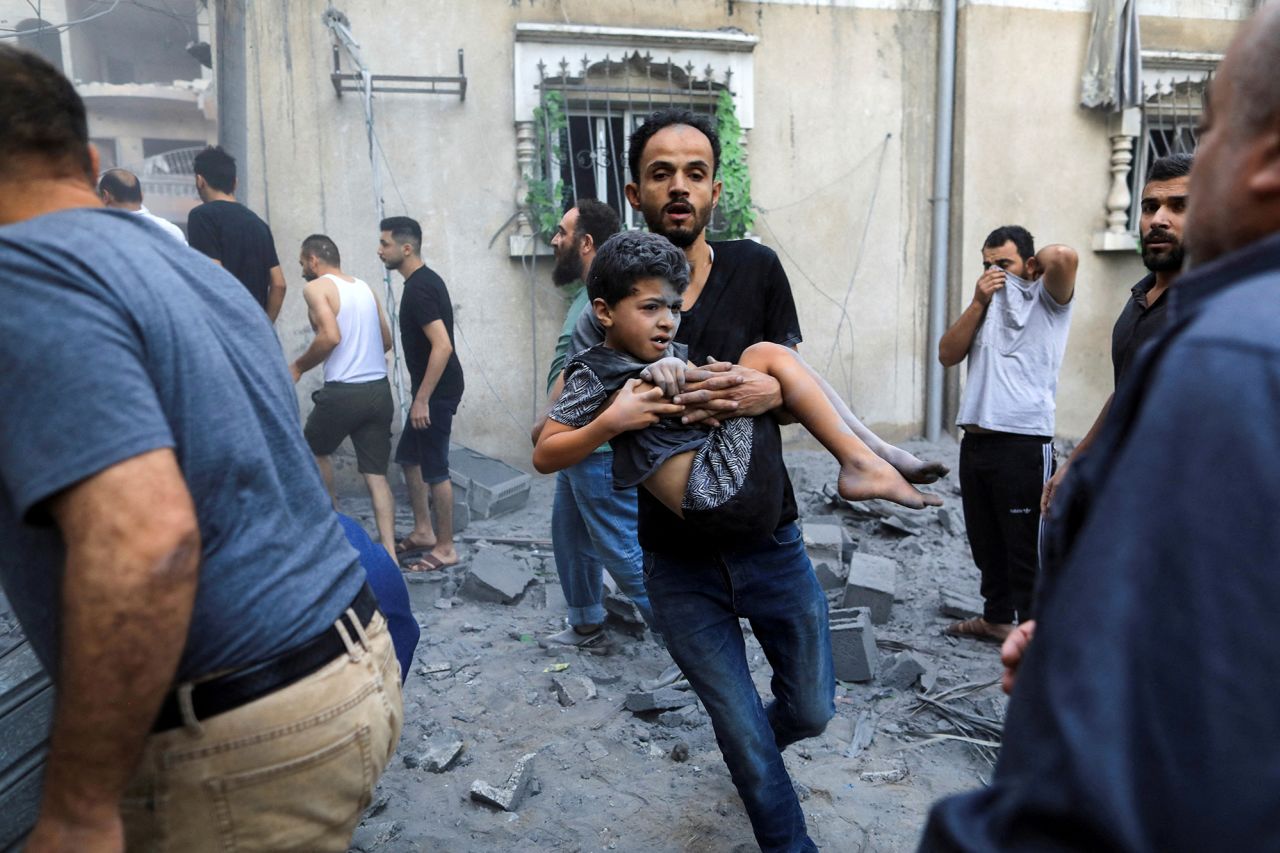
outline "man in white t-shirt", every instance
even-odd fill
[[[154,223],[185,246],[187,241],[183,232],[177,225],[150,212],[144,205],[141,184],[137,176],[126,169],[109,169],[101,176],[98,186],[98,193],[106,207],[131,212]]]
[[[1033,236],[1022,226],[999,227],[987,237],[982,250],[984,271],[977,282],[973,300],[939,342],[939,359],[944,366],[953,366],[968,358],[968,374],[956,424],[964,430],[959,465],[964,515],[973,558],[981,573],[984,615],[955,623],[946,629],[949,634],[1002,643],[1016,623],[1030,618],[1039,557],[1040,493],[1054,471],[1053,444],[1056,387],[1070,322],[1078,258],[1073,248],[1054,244],[1035,252]]]
[[[386,315],[371,288],[364,282],[341,271],[339,250],[329,236],[314,234],[303,240],[299,261],[306,284],[303,292],[310,322],[316,334],[308,349],[289,366],[294,382],[316,365],[324,363],[324,386],[311,396],[315,404],[303,431],[330,494],[334,495],[333,472],[330,456],[349,435],[355,450],[358,468],[370,491],[380,543],[395,557],[394,500],[387,478],[391,447],[391,425],[395,410],[387,374],[386,353],[392,347],[392,334]]]

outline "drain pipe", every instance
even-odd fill
[[[941,0],[937,78],[937,96],[935,126],[935,160],[931,240],[932,252],[929,303],[926,387],[925,438],[936,441],[943,432],[944,369],[938,359],[939,342],[946,328],[948,301],[948,266],[950,231],[950,197],[952,170],[956,48],[957,0]]]

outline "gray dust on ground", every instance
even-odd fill
[[[462,565],[437,573],[406,576],[422,636],[405,688],[405,724],[398,749],[353,840],[353,851],[619,851],[724,853],[756,849],[746,817],[719,754],[707,715],[691,694],[674,689],[640,696],[638,682],[658,674],[668,660],[623,598],[611,602],[606,646],[591,652],[539,647],[538,639],[563,628],[566,609],[548,539],[554,477],[534,477],[528,502],[521,510],[471,523],[461,535]],[[915,512],[878,501],[852,505],[831,496],[838,467],[826,453],[800,450],[786,453],[801,513],[812,529],[842,527],[855,554],[887,558],[896,565],[896,584],[876,605],[888,621],[873,626],[872,680],[838,683],[835,716],[823,735],[794,745],[784,753],[816,843],[833,852],[914,850],[930,805],[940,797],[980,786],[989,775],[1005,703],[998,686],[986,686],[999,676],[998,649],[991,645],[943,636],[942,589],[961,595],[948,603],[956,613],[977,593],[978,575],[969,558],[956,479],[957,445],[949,440],[903,445],[923,458],[942,459],[953,473],[926,489],[944,498],[944,508]],[[770,667],[744,622],[750,664],[761,696],[769,698]],[[372,528],[368,499],[343,498],[341,508]],[[827,578],[833,610],[845,603],[842,578]],[[398,501],[400,533],[412,526],[405,500]]]

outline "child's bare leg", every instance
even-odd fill
[[[767,373],[780,383],[784,405],[842,464],[837,491],[848,500],[883,498],[917,509],[930,505],[941,505],[941,498],[919,492],[889,463],[878,456],[858,437],[829,400],[815,374],[789,349],[776,344],[762,343],[749,347],[738,362],[744,366]]]
[[[863,441],[872,452],[889,463],[902,474],[906,481],[917,484],[926,484],[935,482],[949,473],[949,469],[940,462],[922,460],[912,454],[881,439],[858,419],[845,402],[823,377],[811,368],[799,353],[791,351],[793,356],[809,373],[820,386],[823,392],[836,411],[857,437]]]

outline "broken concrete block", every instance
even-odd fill
[[[805,547],[821,586],[825,589],[837,589],[843,586],[848,572],[847,560],[853,551],[853,544],[837,516],[819,516],[805,519],[803,531]]]
[[[878,658],[869,609],[859,607],[855,617],[842,619],[831,624],[830,629],[835,676],[838,680],[858,682],[871,680],[875,674]]]
[[[868,607],[871,611],[871,619],[874,624],[883,624],[888,621],[895,596],[897,565],[892,559],[857,552],[850,564],[848,578],[842,603],[844,607]]]
[[[659,725],[670,728],[691,728],[697,726],[701,721],[702,715],[696,705],[690,705],[682,708],[663,712],[659,715],[658,720]]]
[[[905,523],[899,517],[893,516],[888,518],[881,518],[879,525],[880,531],[889,535],[899,537],[913,536],[919,533],[917,529]]]
[[[453,763],[462,752],[464,748],[464,741],[458,732],[452,729],[447,729],[429,740],[420,754],[419,765],[430,772],[439,773],[445,772]]]
[[[955,590],[943,588],[940,592],[940,612],[947,617],[963,620],[982,616],[984,611],[984,604],[980,597],[966,594]]]
[[[515,811],[528,789],[532,778],[534,759],[537,753],[530,753],[520,757],[506,782],[501,788],[497,788],[482,780],[477,780],[472,783],[470,790],[470,796],[473,800],[495,806],[506,811]]]
[[[627,597],[618,593],[610,593],[604,598],[603,603],[606,613],[606,623],[627,635],[637,638],[642,638],[647,627],[638,607]]]
[[[684,707],[696,703],[697,699],[696,695],[690,691],[685,691],[667,687],[655,691],[631,693],[625,701],[625,708],[636,713],[667,710]]]
[[[953,509],[944,507],[937,509],[935,515],[938,521],[944,531],[951,535],[962,536],[966,534],[966,530],[963,521],[962,514]]]
[[[554,674],[551,679],[560,705],[567,707],[579,702],[597,698],[597,689],[592,679],[583,676],[560,674]]]
[[[911,690],[932,668],[910,652],[900,652],[887,657],[882,663],[878,680],[882,684],[902,691]]]
[[[507,604],[515,604],[536,576],[522,561],[518,561],[509,555],[489,551],[477,558],[468,572],[460,590],[461,594],[474,600]]]

